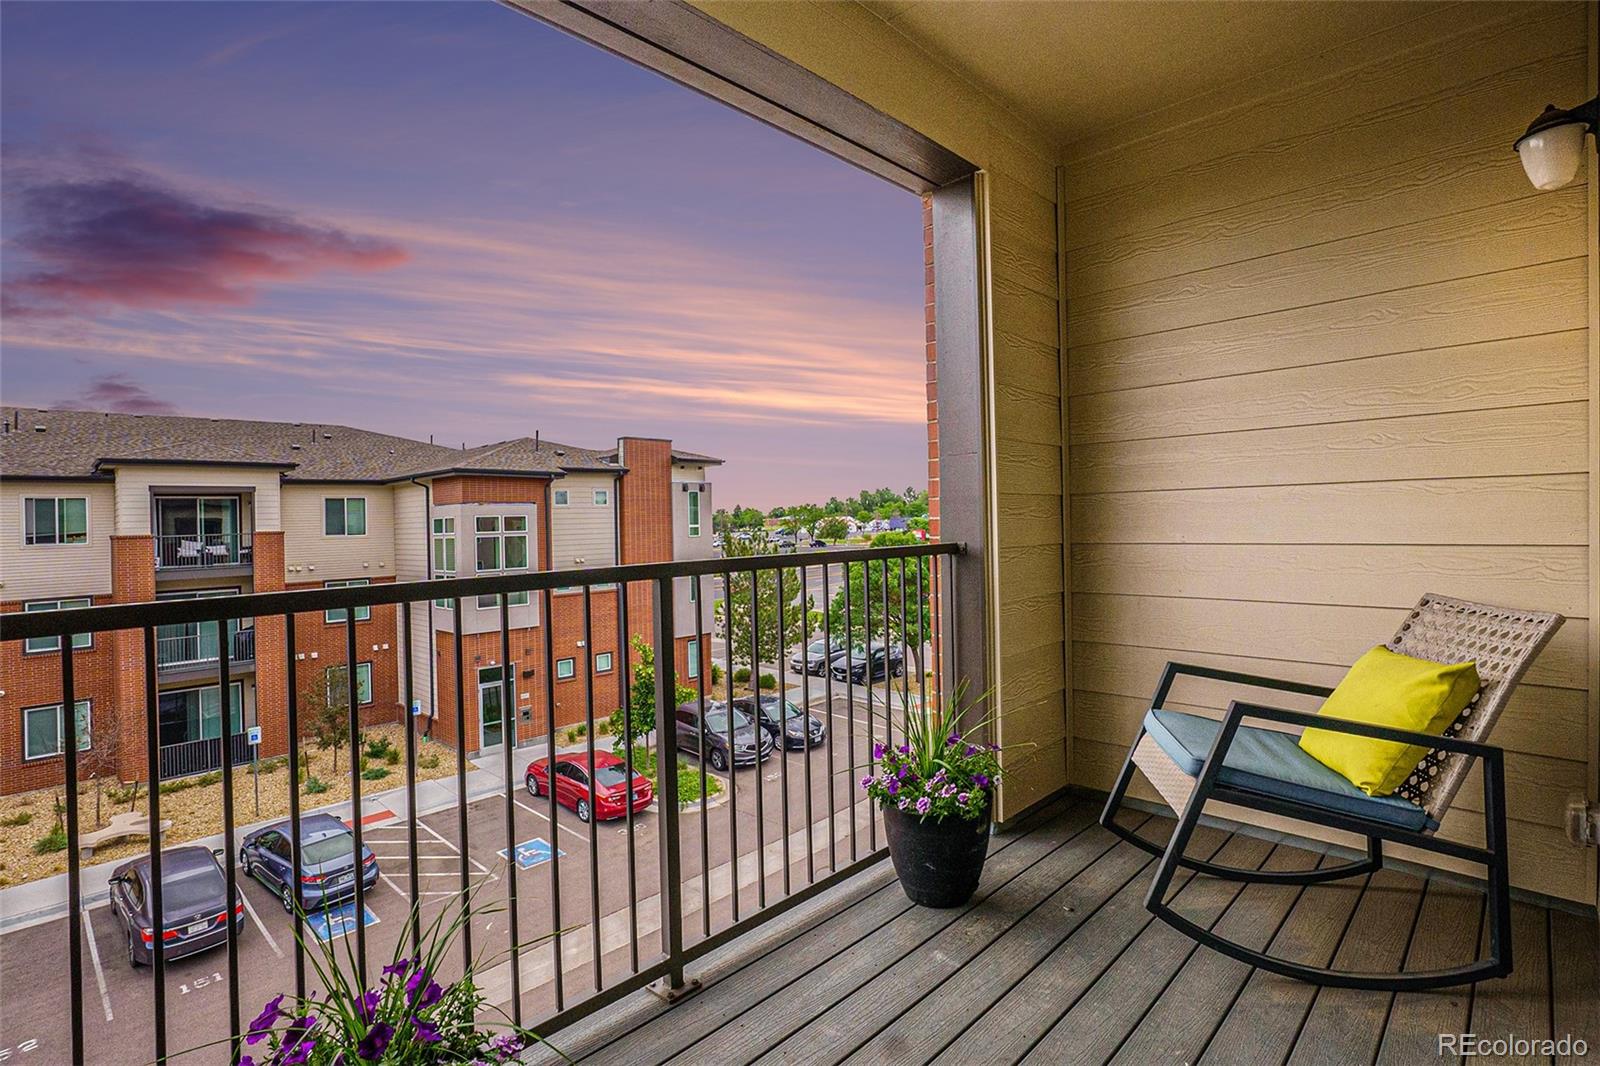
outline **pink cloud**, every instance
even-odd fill
[[[135,170],[92,176],[54,174],[34,177],[13,192],[23,226],[12,244],[33,267],[5,281],[4,306],[9,314],[59,315],[92,311],[102,307],[171,308],[192,305],[244,305],[252,302],[262,286],[332,270],[369,271],[394,267],[409,258],[404,248],[392,241],[364,236],[262,206],[236,206],[212,202]]]
[[[77,398],[60,402],[61,407],[101,411],[105,410],[139,414],[177,414],[177,408],[172,404],[158,398],[125,374],[109,373],[95,377]]]

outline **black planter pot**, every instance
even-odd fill
[[[922,821],[916,814],[903,812],[892,806],[883,809],[888,845],[897,875],[908,898],[920,905],[937,908],[958,907],[969,901],[977,889],[986,857],[990,824],[990,810],[986,804],[984,815],[976,820],[953,818]]]

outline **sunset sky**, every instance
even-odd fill
[[[624,433],[671,437],[682,447],[726,456],[717,503],[763,505],[851,494],[863,487],[925,485],[921,217],[917,198],[713,102],[487,0],[482,3],[5,3],[0,9],[3,49],[4,319],[0,342],[0,402],[336,422],[468,446],[531,433],[596,447]]]

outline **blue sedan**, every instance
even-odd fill
[[[355,894],[354,836],[342,821],[328,814],[314,814],[301,818],[299,888],[305,912],[316,910]],[[296,900],[296,879],[292,868],[291,825],[287,820],[254,831],[247,836],[240,847],[239,860],[245,872],[275,892],[286,912],[293,913]],[[362,847],[364,888],[374,887],[379,875],[377,859],[370,849]]]

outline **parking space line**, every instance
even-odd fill
[[[395,881],[386,874],[380,873],[380,878],[398,895],[403,899],[407,898],[406,893]]]
[[[105,1016],[108,1022],[114,1020],[107,984],[88,911],[83,909],[80,914],[99,991],[102,999]]]
[[[550,819],[547,812],[539,811],[518,799],[514,800],[517,806],[548,822]],[[575,837],[587,843],[588,838],[586,834],[580,833],[568,826],[557,822],[557,827],[568,832]]]
[[[440,834],[425,822],[418,820],[418,826],[424,829],[438,841],[448,847],[456,855],[461,855],[460,849]],[[467,858],[480,872],[487,874],[489,869],[468,853]]]
[[[239,897],[250,917],[276,956],[281,959],[285,957],[282,951],[244,892],[240,890]]]

